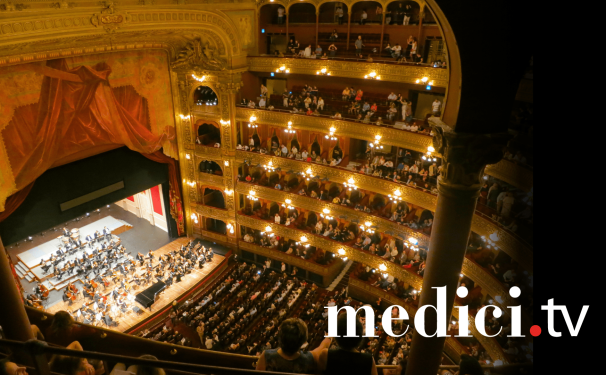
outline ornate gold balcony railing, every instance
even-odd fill
[[[291,199],[293,206],[299,208],[319,213],[326,207],[330,210],[332,216],[338,217],[342,215],[346,216],[346,220],[350,222],[354,219],[362,223],[369,221],[378,227],[380,232],[392,231],[396,235],[400,235],[406,238],[413,236],[423,241],[426,247],[430,238],[420,233],[416,232],[405,226],[399,225],[391,221],[372,215],[370,215],[334,204],[266,187],[238,182],[235,192],[246,195],[253,189],[257,198],[264,199],[274,202],[279,203],[283,202],[287,199]],[[490,295],[494,297],[500,296],[503,302],[498,304],[505,306],[514,304],[504,287],[496,278],[489,274],[477,264],[469,259],[465,258],[462,270],[463,274],[472,280]],[[351,248],[355,251],[359,250]]]
[[[235,216],[235,212],[231,212],[225,209],[221,209],[214,207],[193,203],[191,204],[193,212],[194,212],[202,216],[219,220],[223,221],[227,223],[233,221]]]
[[[225,186],[225,181],[223,176],[220,176],[212,174],[201,172],[197,172],[197,178],[198,184],[209,185],[216,186],[221,188]]]
[[[289,69],[291,74],[301,74],[316,75],[316,72],[325,69],[333,76],[346,78],[363,79],[365,75],[374,72],[381,77],[381,81],[415,84],[418,79],[425,77],[434,82],[434,86],[443,88],[447,87],[449,78],[447,69],[401,64],[368,63],[333,60],[287,58],[269,57],[248,57],[248,66],[250,71],[269,73],[274,72],[282,66]]]
[[[326,118],[293,114],[282,112],[237,107],[236,112],[236,120],[245,122],[254,114],[257,118],[258,123],[287,128],[288,121],[292,121],[295,128],[327,133],[331,126],[336,128],[336,134],[367,141],[375,141],[375,135],[381,135],[381,143],[424,153],[427,151],[427,147],[433,144],[432,137],[395,128]],[[530,190],[533,185],[533,170],[506,160],[503,160],[496,164],[488,165],[485,172],[490,175],[503,181],[526,191]],[[210,147],[196,146],[196,154],[209,157],[219,157],[220,151],[209,150]],[[194,115],[219,121],[221,116],[212,112],[204,112],[194,107]]]
[[[381,142],[384,144],[402,147],[407,149],[425,153],[427,151],[427,147],[433,144],[432,137],[429,136],[389,127],[358,123],[350,121],[337,120],[329,118],[289,114],[291,113],[237,107],[236,110],[236,120],[248,122],[252,115],[257,116],[257,123],[283,127],[287,128],[289,121],[292,121],[294,128],[327,133],[332,126],[336,128],[335,134],[352,138],[374,142],[376,135],[382,135]]]
[[[237,217],[238,224],[254,229],[265,231],[268,226],[272,228],[272,233],[292,239],[298,239],[305,234],[308,243],[323,250],[337,254],[339,249],[345,250],[348,259],[362,263],[378,269],[380,265],[384,264],[387,268],[387,272],[402,281],[410,285],[417,290],[422,287],[422,277],[407,271],[396,264],[384,260],[383,258],[363,252],[335,241],[311,233],[261,220],[246,215],[238,214]]]
[[[337,183],[343,183],[353,178],[358,188],[375,192],[385,195],[394,194],[395,191],[400,191],[403,200],[434,212],[437,204],[437,196],[409,186],[392,182],[388,180],[352,172],[342,168],[332,167],[326,165],[281,158],[237,150],[236,155],[237,161],[242,162],[246,159],[253,165],[260,164],[264,165],[271,161],[275,167],[280,167],[284,170],[293,170],[300,173],[311,167],[313,174]],[[530,247],[489,220],[478,215],[474,215],[472,226],[472,231],[482,236],[489,236],[494,233],[498,234],[499,240],[496,244],[523,267],[528,270],[532,270],[532,251]]]
[[[335,262],[329,266],[323,266],[303,259],[299,257],[286,254],[278,250],[269,249],[261,246],[245,242],[240,238],[237,246],[241,249],[276,260],[284,262],[290,265],[298,267],[296,268],[307,270],[322,276],[326,276],[330,274],[334,274],[339,271],[340,262]]]
[[[195,153],[197,157],[202,159],[203,160],[221,160],[222,158],[222,152],[221,148],[206,146],[196,144],[195,149]]]

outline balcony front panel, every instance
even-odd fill
[[[298,58],[258,57],[248,57],[248,66],[250,71],[256,72],[271,73],[283,66],[291,71],[289,74],[301,74],[316,75],[316,72],[325,69],[330,72],[331,76],[347,78],[362,79],[371,72],[375,72],[383,82],[385,81],[411,84],[415,84],[418,79],[425,77],[434,82],[434,87],[439,87],[446,88],[448,84],[448,69],[437,68],[407,64],[398,64],[372,63],[348,61],[314,59]],[[281,74],[281,76],[289,76],[286,74]]]

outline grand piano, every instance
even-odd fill
[[[158,281],[158,282],[141,292],[136,295],[135,300],[137,302],[146,308],[150,308],[155,301],[157,296],[166,288],[166,284],[162,281]]]

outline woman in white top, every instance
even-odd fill
[[[276,212],[275,218],[275,222],[276,224],[280,224],[281,220],[281,218],[279,214],[277,213]]]
[[[311,45],[309,45],[305,48],[304,53],[304,57],[309,58],[311,58],[312,52],[312,50]]]
[[[309,108],[309,106],[311,102],[312,101],[310,97],[306,97],[304,101],[305,107],[305,108]]]
[[[317,109],[319,110],[323,110],[324,108],[324,100],[320,97],[317,103]]]
[[[412,43],[411,44],[411,50],[410,57],[413,58],[417,53],[417,45],[418,45],[417,41],[413,39]]]
[[[408,107],[408,101],[405,99],[404,98],[401,102],[402,106],[401,111],[402,109],[402,120],[404,121],[406,118],[406,114]]]
[[[315,227],[316,231],[317,234],[321,234],[323,229],[323,225],[322,221],[318,221]]]

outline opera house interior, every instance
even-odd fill
[[[531,24],[528,15],[514,12],[505,1],[391,0],[380,1],[285,0],[0,0],[0,375],[79,375],[248,374],[252,373],[426,375],[533,374],[533,340],[541,331],[533,322],[533,46],[525,36]]]

